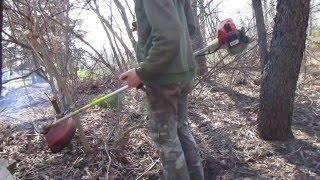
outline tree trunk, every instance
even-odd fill
[[[113,42],[112,39],[112,38],[108,30],[105,28],[105,31],[110,44],[111,49],[113,53],[113,55],[115,59],[117,64],[120,71],[120,72],[124,72],[124,70],[120,61],[120,59],[117,52]],[[104,24],[103,27],[105,27]]]
[[[64,43],[65,45],[64,59],[61,59],[62,63],[61,71],[62,73],[62,77],[66,85],[66,87],[70,93],[71,94],[73,94],[72,90],[73,84],[72,84],[75,79],[74,80],[73,72],[71,55],[71,51],[70,47],[71,41],[70,32],[66,29],[64,29]],[[70,11],[70,4],[69,0],[65,0],[64,2],[65,4],[64,6],[65,12],[63,15],[64,21],[68,30],[70,27],[70,19],[69,15]],[[73,102],[73,99],[70,100],[72,101],[67,104],[64,104],[63,107],[62,111],[64,112],[68,110],[70,105],[72,104],[68,104]],[[64,102],[68,100],[63,101]]]
[[[197,0],[193,0],[192,3],[192,7],[193,13],[195,17],[195,21],[197,29],[194,35],[194,37],[192,37],[193,41],[193,48],[194,50],[201,49],[205,46],[203,35],[201,32],[200,25],[200,15],[196,12],[198,12],[198,5]],[[208,70],[205,56],[201,56],[201,57],[196,58],[196,60],[198,68],[198,75],[204,75]],[[203,1],[199,1],[202,2],[203,4]]]
[[[132,44],[132,47],[136,47],[137,42],[136,41],[133,35],[133,33],[131,29],[131,24],[129,22],[125,8],[120,2],[119,0],[114,0],[114,2],[118,9],[120,13],[122,19],[126,28],[127,34]]]
[[[1,98],[2,88],[2,74],[3,62],[2,49],[3,51],[2,41],[2,37],[3,21],[3,5],[4,1],[2,0],[1,0],[0,5],[0,36],[1,40],[0,49],[0,96]]]
[[[269,3],[270,7],[270,14],[271,18],[274,18],[276,14],[276,9],[275,11],[276,7],[275,9],[276,5],[276,4],[275,0],[270,0],[270,5]]]
[[[258,41],[259,49],[261,64],[261,70],[262,72],[267,62],[267,56],[268,52],[267,43],[266,33],[266,29],[263,12],[261,0],[252,0],[252,8],[253,8],[256,21],[256,27],[258,35]]]
[[[112,35],[116,38],[124,49],[126,54],[129,55],[130,59],[134,59],[135,58],[131,51],[130,50],[128,46],[120,35],[116,32],[111,23],[112,22],[107,21],[103,15],[101,13],[99,9],[99,7],[96,0],[93,1],[94,7],[91,5],[90,4],[91,9],[95,12],[99,19],[106,33],[107,33],[108,29]]]
[[[312,36],[313,32],[312,34],[314,26],[314,21],[315,17],[314,19],[314,13],[312,7],[309,14],[309,22],[308,35],[311,36]],[[311,0],[311,6],[315,4],[315,0]]]
[[[293,137],[291,126],[294,106],[294,100],[296,87],[305,48],[306,36],[308,24],[310,0],[278,0],[277,11],[273,36],[271,43],[271,51],[269,55],[269,62],[264,72],[260,96],[261,104],[258,120],[258,131],[261,138],[267,140],[287,140]]]
[[[269,20],[268,5],[268,0],[263,0],[263,6],[264,20],[267,30],[268,28]]]
[[[55,64],[54,62],[57,62],[57,59],[55,59],[54,55],[50,52],[48,47],[42,44],[35,38],[36,36],[30,32],[28,35],[23,35],[25,40],[29,43],[28,44],[32,47],[33,51],[41,61],[45,64],[46,70],[50,77],[50,83],[51,87],[55,93],[60,94],[61,97],[57,98],[60,100],[61,109],[66,110],[65,105],[70,105],[72,102],[72,97],[66,83],[63,79],[62,74],[58,69]]]

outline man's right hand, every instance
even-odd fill
[[[127,71],[120,75],[120,80],[124,81],[129,87],[130,88],[134,88],[138,87],[141,83],[141,80],[136,71],[136,69],[131,69]]]

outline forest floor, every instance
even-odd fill
[[[203,84],[194,90],[190,97],[189,114],[190,126],[200,149],[207,180],[217,179],[320,179],[320,75],[307,76],[299,85],[296,98],[293,125],[293,131],[295,138],[287,142],[267,142],[258,138],[256,130],[259,101],[259,87],[251,83],[241,86],[225,87],[217,85]],[[0,121],[0,159],[8,161],[10,171],[19,179],[107,179],[106,175],[111,179],[161,179],[161,166],[158,152],[153,145],[145,128],[138,127],[122,138],[128,129],[137,126],[146,124],[147,118],[143,101],[143,93],[132,90],[125,93],[121,100],[122,105],[115,109],[109,108],[92,108],[78,117],[83,121],[86,134],[90,141],[93,153],[85,154],[78,138],[74,138],[71,146],[56,154],[51,153],[46,144],[44,137],[38,133],[37,126],[52,116],[52,110],[49,106],[38,107],[36,111],[29,111],[25,116],[24,126],[14,125],[9,125],[8,121]],[[100,81],[83,83],[82,88],[79,88],[79,100],[78,105],[85,104],[90,97],[114,86],[106,80]],[[39,118],[39,114],[47,114],[46,118]]]

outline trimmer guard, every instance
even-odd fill
[[[71,141],[75,133],[76,129],[76,123],[74,119],[73,118],[69,118],[68,120],[62,121],[50,128],[48,132],[45,135],[45,137],[47,141],[49,147],[53,153],[57,153],[59,152],[65,147],[70,144]]]

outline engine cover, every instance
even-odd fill
[[[238,31],[236,26],[232,19],[230,18],[228,19],[227,19],[221,22],[218,26],[218,34],[219,44],[223,45],[224,44],[226,43],[227,38],[228,34],[232,33],[236,33]]]
[[[242,52],[247,46],[250,41],[250,39],[246,34],[244,28],[241,28],[241,30],[238,30],[235,24],[232,19],[229,18],[221,22],[218,26],[218,36],[219,44],[226,48],[231,56]]]

